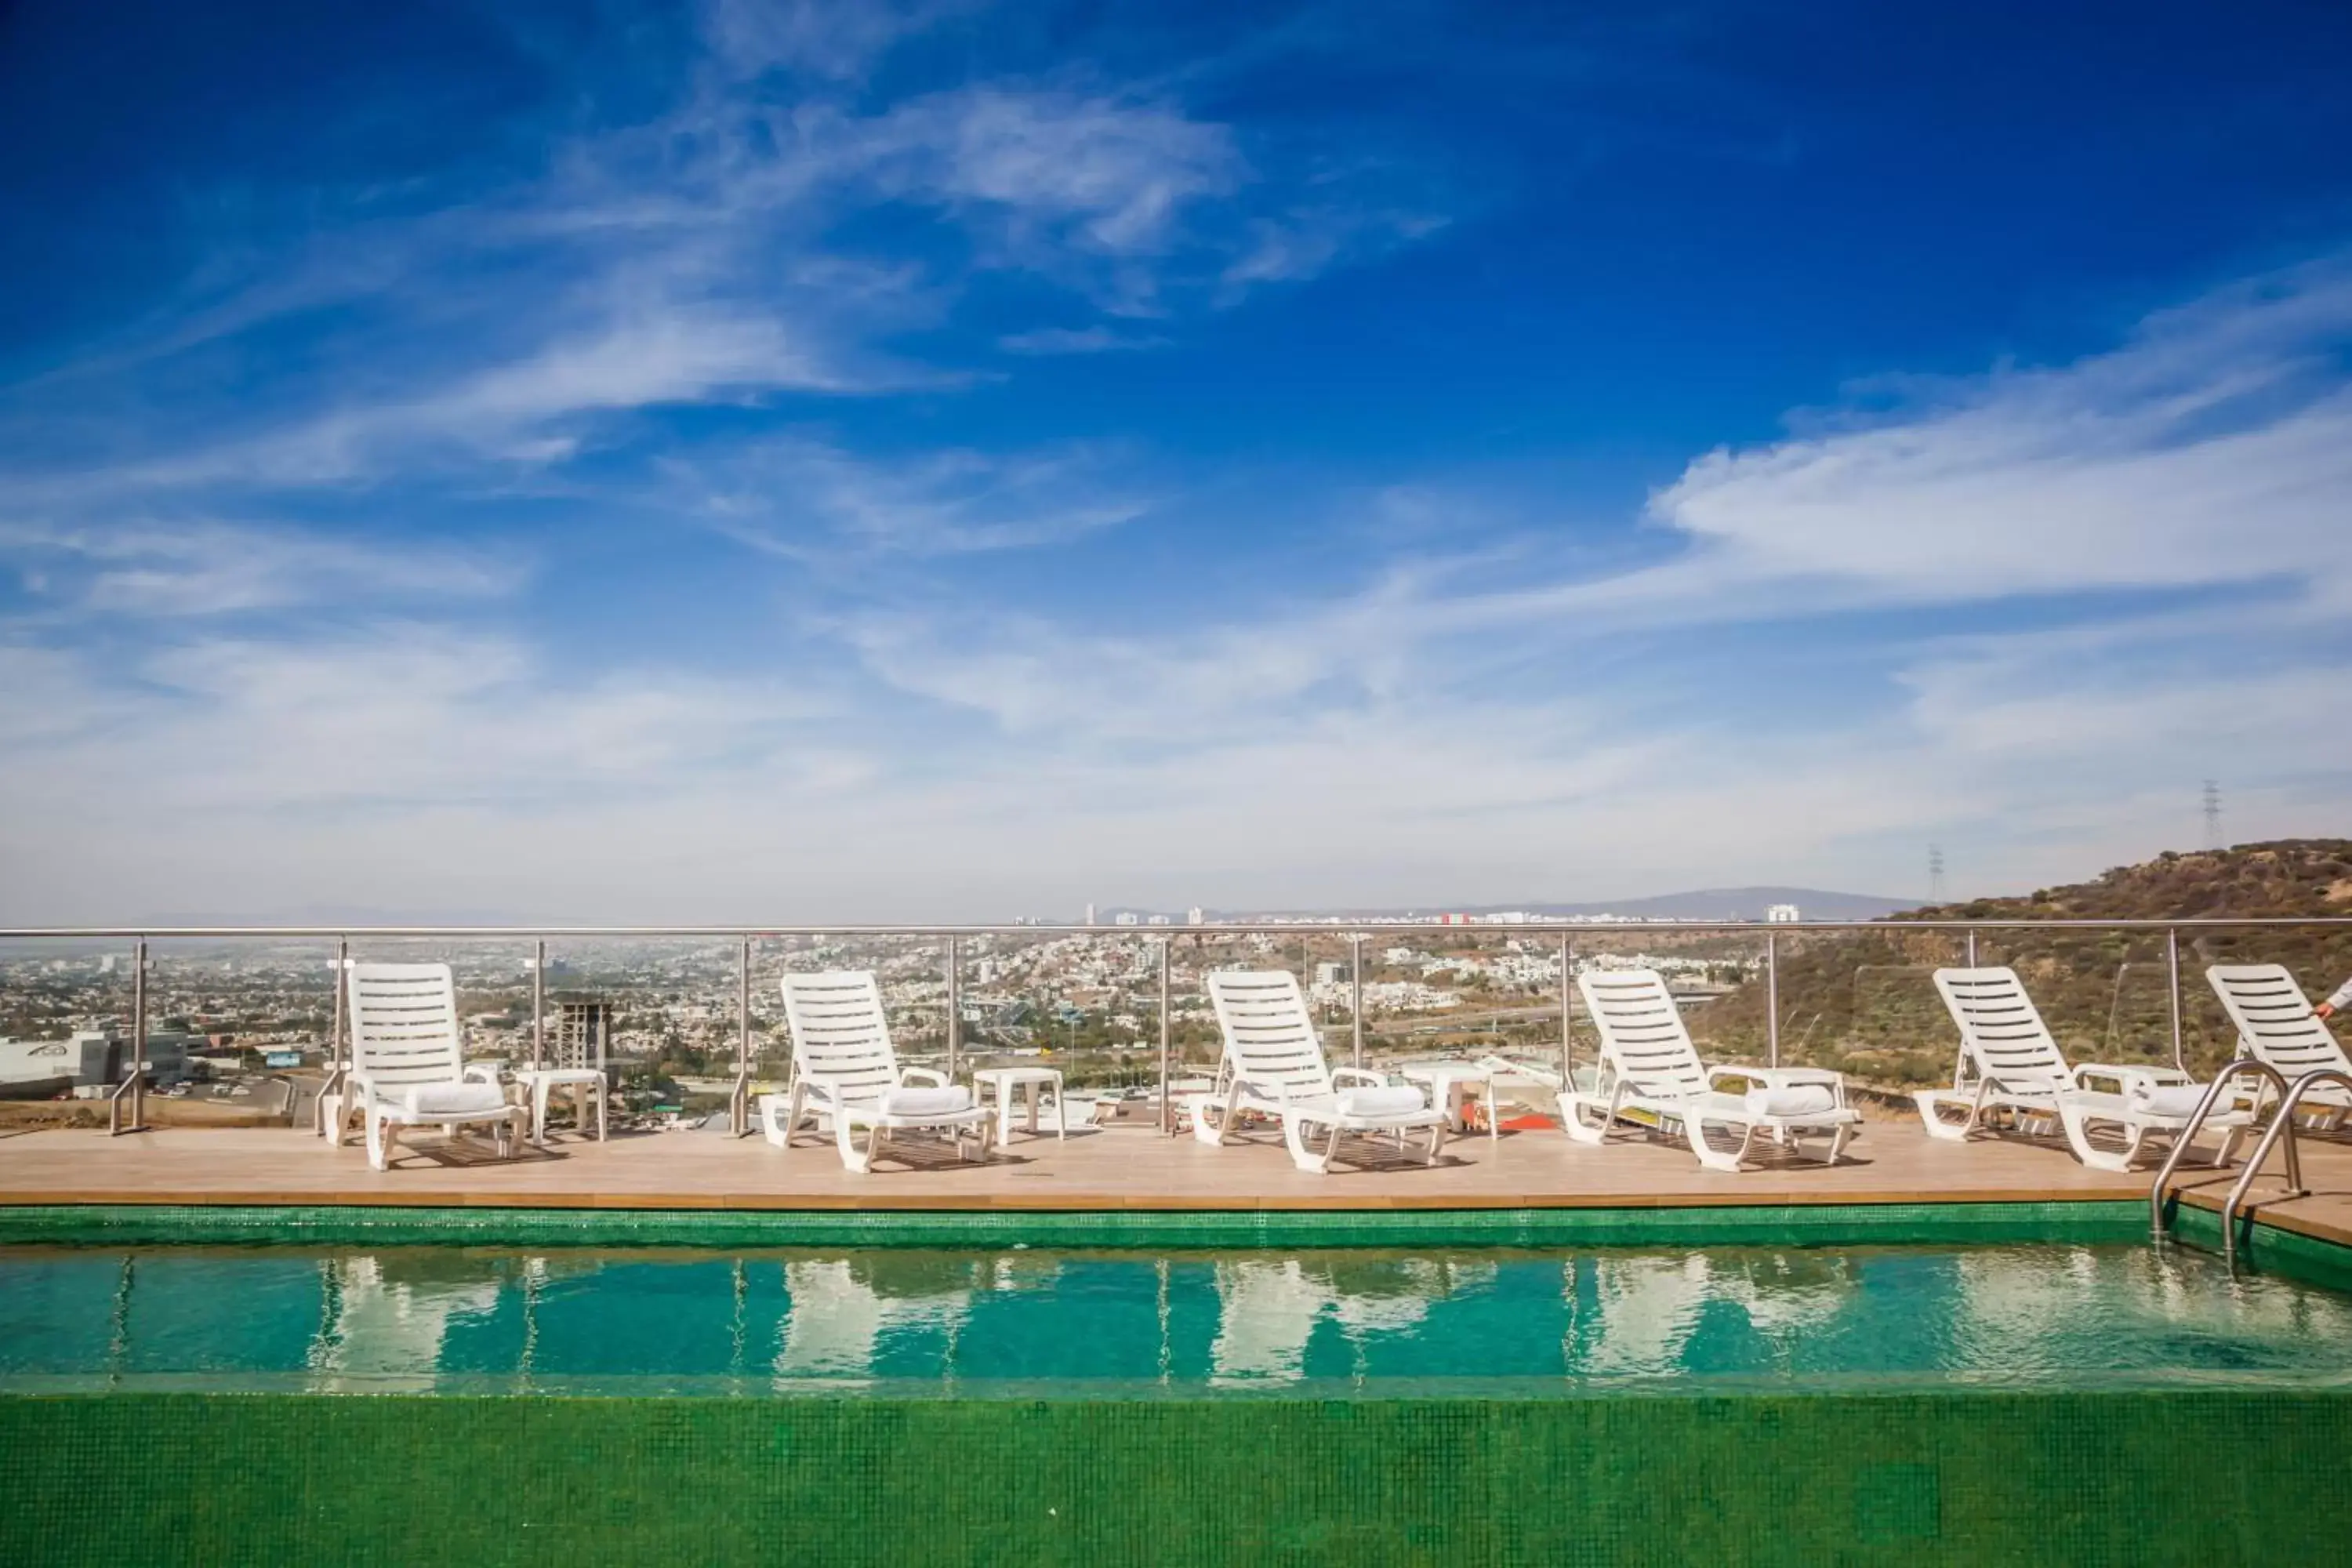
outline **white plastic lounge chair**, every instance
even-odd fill
[[[1826,1135],[1831,1142],[1823,1163],[1834,1165],[1863,1119],[1847,1102],[1842,1076],[1827,1069],[1704,1066],[1663,976],[1653,969],[1588,971],[1577,982],[1601,1037],[1601,1069],[1591,1091],[1564,1090],[1560,1096],[1561,1126],[1572,1138],[1589,1144],[1602,1144],[1621,1120],[1653,1117],[1661,1131],[1675,1126],[1703,1167],[1732,1173],[1740,1169],[1759,1133],[1800,1154],[1806,1137]],[[1741,1094],[1717,1086],[1736,1079],[1751,1086]]]
[[[2032,1131],[2058,1122],[2080,1163],[2094,1169],[2127,1171],[2152,1134],[2168,1143],[2188,1126],[2205,1089],[2189,1074],[2170,1067],[2085,1065],[2070,1067],[2012,968],[1937,969],[1934,981],[1963,1037],[1963,1059],[1951,1090],[1917,1090],[1914,1096],[1929,1135],[1956,1142],[2002,1123]],[[2218,1109],[2202,1125],[2223,1135],[2213,1166],[2225,1164],[2252,1116],[2246,1109]],[[2124,1140],[2120,1152],[2094,1142],[2094,1131]],[[2112,1083],[2113,1089],[2093,1089],[2092,1083]]]
[[[451,969],[445,963],[357,963],[348,972],[348,1008],[351,1024],[352,1067],[349,1086],[335,1113],[333,1145],[341,1147],[352,1111],[362,1117],[370,1164],[380,1171],[389,1167],[400,1127],[490,1124],[500,1157],[510,1157],[530,1111],[509,1102],[493,1067],[466,1064]]]
[[[979,1160],[987,1159],[992,1113],[978,1105],[970,1088],[952,1086],[942,1073],[898,1064],[875,977],[869,971],[785,974],[782,985],[795,1072],[790,1094],[761,1095],[758,1103],[767,1141],[785,1149],[805,1117],[821,1116],[829,1122],[844,1163],[853,1173],[866,1173],[892,1132],[913,1131],[946,1131],[952,1136],[959,1157],[964,1157],[964,1136],[976,1131]],[[868,1132],[863,1150],[853,1133],[861,1127]]]
[[[1225,1044],[1215,1088],[1187,1101],[1196,1140],[1220,1146],[1245,1111],[1277,1118],[1295,1164],[1304,1172],[1326,1173],[1346,1133],[1394,1133],[1401,1142],[1407,1130],[1429,1129],[1425,1163],[1433,1163],[1444,1139],[1444,1116],[1419,1088],[1391,1086],[1378,1074],[1352,1068],[1329,1068],[1295,975],[1286,971],[1212,973],[1207,984]]]
[[[2323,1021],[2318,1018],[2293,974],[2282,964],[2208,966],[2205,973],[2240,1037],[2241,1049],[2279,1071],[2290,1082],[2309,1072],[2327,1068],[2352,1074],[2352,1062]],[[2315,1085],[2299,1103],[2297,1113],[2305,1127],[2329,1132],[2339,1128],[2352,1110],[2352,1094],[2335,1084]]]

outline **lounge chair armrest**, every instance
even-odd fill
[[[854,1097],[846,1095],[847,1085],[837,1076],[803,1072],[795,1077],[793,1087],[822,1097],[827,1104],[844,1104],[853,1098],[861,1103],[879,1098],[881,1092],[867,1085],[862,1093]]]
[[[2129,1094],[2134,1090],[2193,1084],[2197,1081],[2186,1072],[2175,1068],[2141,1065],[2079,1064],[2073,1070],[2072,1078],[2076,1088],[2088,1089],[2094,1079],[2112,1083],[2116,1093]]]
[[[1843,1100],[1843,1076],[1834,1070],[1803,1067],[1776,1068],[1719,1064],[1707,1068],[1707,1079],[1710,1091],[1723,1079],[1737,1079],[1768,1089],[1799,1086],[1818,1086],[1829,1088]]]
[[[1388,1080],[1384,1075],[1366,1069],[1349,1067],[1332,1069],[1330,1076],[1335,1086],[1343,1081],[1356,1081],[1367,1087],[1381,1088],[1388,1087]]]
[[[1760,1076],[1761,1079],[1772,1087],[1786,1087],[1801,1085],[1819,1085],[1835,1088],[1843,1084],[1843,1075],[1837,1070],[1806,1067],[1742,1068],[1752,1075]]]
[[[1556,1069],[1497,1055],[1490,1054],[1480,1058],[1477,1065],[1496,1079],[1505,1079],[1533,1084],[1556,1091],[1567,1088],[1561,1074]]]
[[[950,1087],[950,1080],[943,1074],[936,1070],[909,1066],[902,1068],[898,1079],[899,1085],[903,1087],[921,1083],[936,1087]]]
[[[1221,1098],[1228,1093],[1274,1100],[1279,1103],[1286,1103],[1292,1097],[1288,1084],[1276,1084],[1270,1087],[1246,1079],[1222,1079],[1215,1092]]]

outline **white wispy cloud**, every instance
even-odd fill
[[[1041,451],[990,453],[971,449],[930,449],[893,460],[866,459],[816,438],[788,437],[752,444],[718,455],[668,462],[669,478],[651,504],[687,512],[753,548],[817,565],[844,558],[861,564],[869,555],[958,556],[1066,542],[1132,521],[1149,510],[1150,489],[1123,472],[1118,449],[1097,444],[1076,444]]]
[[[1872,384],[1853,407],[1800,411],[1802,432],[1764,446],[1704,454],[1651,497],[1632,565],[1545,574],[1514,559],[1508,583],[1477,591],[1453,589],[1393,607],[1399,622],[1431,637],[1572,624],[1591,633],[1795,620],[1905,605],[1958,605],[2038,596],[2270,588],[2268,614],[2305,617],[2345,601],[2331,547],[2352,480],[2352,398],[2333,357],[2352,339],[2352,266],[2339,257],[2231,286],[2147,320],[2117,348],[2060,365],[1996,368],[1978,376]]]
[[[412,542],[385,546],[298,528],[215,521],[170,521],[151,520],[100,527],[0,522],[0,559],[38,580],[36,601],[74,612],[153,617],[199,616],[330,604],[350,605],[386,598],[479,599],[510,594],[523,585],[528,567],[509,552],[491,552]]]
[[[1087,898],[1235,903],[1485,901],[1795,877],[1878,886],[1931,835],[1953,849],[1964,886],[2028,885],[2179,840],[2202,775],[2228,775],[2242,835],[2333,825],[2347,781],[2326,743],[2352,721],[2340,513],[2352,487],[2352,272],[2340,258],[2215,291],[2073,362],[1873,384],[1768,441],[1697,456],[1616,530],[1554,527],[1525,495],[1493,500],[1442,469],[1359,492],[1370,519],[1339,551],[1254,552],[1242,534],[1312,531],[1243,479],[1209,487],[1142,446],[1028,435],[998,448],[933,436],[927,406],[880,439],[842,401],[1009,384],[1041,366],[918,358],[989,290],[974,339],[1013,355],[1102,353],[1180,341],[1189,320],[1433,234],[1446,205],[1378,163],[1331,163],[1184,96],[1181,73],[1136,84],[1081,61],[882,95],[897,51],[955,24],[940,6],[710,5],[667,97],[565,133],[541,168],[446,193],[427,209],[318,236],[302,260],[75,367],[0,398],[0,556],[22,586],[0,608],[0,904],[16,919],[116,918],[212,883],[247,900],[516,909],[630,919],[913,919],[1072,908]],[[751,546],[692,590],[733,674],[681,668],[662,626],[630,636],[625,584],[566,641],[522,552],[466,543],[471,498],[527,492],[585,531],[693,528]],[[303,342],[280,380],[256,387],[238,361],[264,330]],[[1133,550],[1099,574],[1065,570],[1080,545]]]
[[[445,202],[391,216],[358,202],[236,289],[193,279],[181,308],[0,394],[0,447],[45,458],[8,465],[11,490],[66,505],[147,493],[347,486],[478,466],[542,468],[628,441],[662,409],[956,384],[966,370],[909,361],[892,346],[908,332],[950,323],[971,279],[1018,270],[1065,291],[1046,323],[992,333],[1013,354],[1063,354],[1158,344],[1118,321],[1229,302],[1257,282],[1299,279],[1372,248],[1361,236],[1425,233],[1433,221],[1365,214],[1331,199],[1311,161],[1246,155],[1240,131],[1150,90],[1097,79],[1076,65],[1052,79],[986,79],[871,104],[849,82],[893,47],[940,24],[946,7],[728,4],[706,11],[700,58],[665,106],[569,134],[551,150],[542,173],[449,192]],[[869,254],[838,238],[844,225],[888,210],[925,215],[933,226],[898,254]],[[332,333],[257,385],[242,342],[294,325]],[[189,390],[219,379],[236,394],[142,407],[162,374]],[[1070,321],[1072,303],[1109,319]]]
[[[1016,89],[987,84],[913,100],[857,129],[859,145],[882,189],[904,197],[945,203],[988,235],[1006,258],[1043,267],[1071,247],[1118,256],[1160,253],[1176,243],[1182,209],[1189,204],[1233,193],[1250,176],[1229,126],[1193,119],[1173,105],[1054,89]]]
[[[2122,348],[2062,367],[2000,370],[1977,381],[1947,384],[1928,405],[1853,428],[1801,436],[1759,450],[1710,453],[1654,498],[1651,515],[1745,577],[1850,584],[1874,596],[1917,602],[2076,590],[2189,585],[2327,576],[2326,541],[2342,528],[2343,499],[2352,482],[2352,400],[2326,357],[2352,336],[2352,270],[2333,262],[2235,289],[2151,320]]]
[[[714,0],[708,7],[705,35],[712,55],[735,76],[752,76],[776,68],[844,79],[858,78],[898,44],[972,6],[951,0]]]

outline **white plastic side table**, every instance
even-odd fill
[[[566,1088],[573,1092],[578,1128],[585,1133],[591,1100],[595,1108],[595,1135],[598,1142],[605,1142],[607,1126],[607,1080],[604,1071],[595,1068],[515,1068],[512,1079],[528,1095],[531,1114],[531,1140],[536,1146],[546,1142],[546,1121],[551,1091]]]
[[[1429,1089],[1433,1101],[1443,1104],[1451,1131],[1467,1133],[1464,1091],[1465,1086],[1478,1085],[1486,1112],[1490,1142],[1499,1141],[1499,1117],[1495,1113],[1494,1068],[1479,1063],[1448,1062],[1405,1065],[1396,1069],[1404,1079]]]
[[[1063,1075],[1060,1069],[1038,1067],[978,1069],[972,1075],[979,1103],[986,1107],[992,1089],[995,1098],[995,1118],[999,1149],[1011,1145],[1011,1111],[1015,1089],[1026,1089],[1026,1131],[1031,1137],[1039,1137],[1039,1108],[1042,1089],[1051,1087],[1055,1110],[1055,1138],[1066,1142],[1066,1124]]]

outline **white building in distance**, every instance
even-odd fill
[[[1769,906],[1764,913],[1768,923],[1798,923],[1801,918],[1799,906],[1790,903],[1779,903]]]

